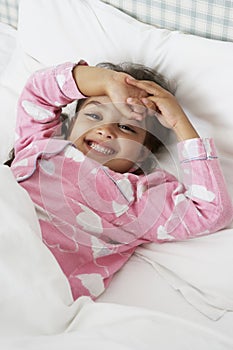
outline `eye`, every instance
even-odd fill
[[[118,126],[120,129],[129,133],[136,133],[136,132],[133,128],[128,125],[122,124],[118,124]]]
[[[87,113],[85,114],[89,119],[97,121],[101,121],[102,119],[103,118],[99,115],[94,113]]]

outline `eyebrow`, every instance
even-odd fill
[[[83,106],[85,107],[91,104],[93,104],[97,106],[104,105],[104,104],[98,101],[93,100],[88,102]]]

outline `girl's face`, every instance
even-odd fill
[[[68,139],[74,143],[79,150],[87,156],[115,171],[122,173],[127,172],[133,167],[136,162],[140,162],[145,157],[146,149],[143,145],[146,135],[145,121],[141,121],[131,120],[121,115],[119,111],[106,95],[98,97],[92,97],[86,99],[78,113],[78,116],[75,121]]]

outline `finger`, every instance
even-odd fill
[[[118,103],[114,105],[116,106],[116,107],[119,111],[121,115],[128,119],[133,119],[141,121],[144,118],[143,113],[139,113],[134,110],[131,105],[127,104]],[[145,111],[145,106],[144,109]]]
[[[130,106],[132,110],[133,111],[140,114],[145,112],[146,107],[145,106],[143,102],[137,98],[135,98],[129,97],[131,98],[127,98],[127,102]]]
[[[162,98],[153,96],[149,96],[145,101],[145,105],[147,102],[148,110],[148,115],[153,116],[155,116],[161,123],[161,117],[163,120],[163,111],[162,113],[163,108],[162,107],[164,106],[161,103]],[[161,107],[162,109],[161,111]]]
[[[148,98],[143,98],[141,99],[143,103],[148,110],[152,110],[155,111],[156,109],[156,105],[150,97]]]
[[[154,102],[149,99],[145,98],[145,100],[143,97],[142,102],[143,102],[145,107],[146,107],[146,112],[147,116],[154,116],[157,109],[157,108]]]
[[[139,80],[134,79],[130,78],[127,77],[126,80],[127,83],[136,87],[140,89],[144,90],[148,93],[154,95],[163,93],[167,91],[168,90],[163,89],[161,86],[154,82],[153,81]]]

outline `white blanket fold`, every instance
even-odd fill
[[[180,291],[184,298],[198,310],[212,320],[216,320],[223,316],[226,311],[233,311],[233,256],[232,252],[233,246],[233,229],[226,229],[212,235],[201,237],[186,241],[179,242],[167,243],[161,245],[155,244],[149,244],[138,248],[136,254],[141,258],[151,264],[160,275],[174,288]]]

